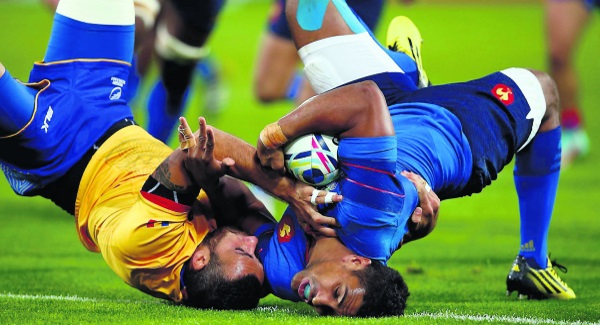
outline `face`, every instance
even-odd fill
[[[362,304],[365,290],[358,276],[351,271],[364,269],[367,265],[358,263],[351,261],[346,260],[342,261],[329,261],[317,262],[308,266],[307,268],[296,274],[292,280],[292,287],[304,301],[311,305],[321,315],[344,315],[351,316],[356,314]]]
[[[237,279],[247,275],[255,275],[262,284],[264,280],[264,273],[263,266],[257,258],[254,253],[258,240],[256,237],[247,235],[243,232],[233,229],[228,228],[218,243],[215,247],[214,252],[219,258],[222,269],[226,272],[226,276],[231,279]]]

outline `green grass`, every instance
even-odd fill
[[[600,64],[598,60],[600,25],[596,16],[586,35],[577,59],[581,73],[582,99],[592,143],[591,155],[562,173],[549,244],[551,255],[569,267],[569,273],[561,275],[578,294],[575,301],[518,301],[504,296],[504,280],[519,245],[517,202],[509,166],[495,183],[481,194],[443,203],[438,228],[427,239],[410,244],[394,255],[389,264],[404,273],[412,292],[406,318],[369,320],[369,323],[454,324],[468,322],[515,323],[598,322],[600,318],[600,243],[598,239],[600,200],[598,168],[600,164],[600,101],[596,95],[600,93]],[[287,302],[270,296],[261,302],[261,309],[249,312],[221,312],[192,310],[162,302],[125,285],[106,265],[100,255],[87,252],[77,239],[73,218],[43,199],[16,197],[3,179],[0,183],[0,324],[44,323],[193,324],[197,323],[326,324],[365,323],[362,319],[318,318],[306,305]],[[394,15],[407,14],[418,24],[424,37],[424,64],[433,83],[468,80],[511,65],[545,69],[542,9],[538,4],[517,5],[417,4],[410,7],[388,5],[377,34],[383,37],[387,23]],[[262,106],[253,99],[251,88],[252,67],[268,11],[268,0],[241,5],[232,1],[210,42],[229,86],[230,97],[225,111],[219,117],[210,117],[209,122],[252,143],[263,126],[284,114],[292,107],[288,103],[271,107]],[[43,57],[52,16],[37,5],[0,1],[0,60],[16,78],[26,79],[32,62]],[[201,96],[196,96],[186,114],[191,118],[203,113]],[[135,104],[135,113],[139,121],[144,121],[143,100]],[[409,265],[422,267],[423,274],[406,272]]]

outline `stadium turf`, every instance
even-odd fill
[[[569,268],[568,274],[558,274],[576,291],[577,299],[572,301],[517,301],[515,295],[506,298],[504,281],[519,246],[517,201],[512,182],[512,165],[506,168],[495,183],[480,194],[443,203],[437,229],[426,239],[410,244],[395,254],[390,264],[404,274],[411,291],[405,319],[369,319],[369,323],[445,324],[482,323],[558,324],[574,322],[586,324],[600,321],[600,250],[599,230],[600,192],[598,167],[600,163],[600,99],[600,64],[597,58],[600,51],[600,23],[596,14],[576,59],[581,72],[582,100],[592,147],[589,156],[563,171],[550,234],[549,249],[553,257]],[[263,300],[258,310],[243,312],[200,311],[176,306],[155,299],[125,285],[106,265],[100,255],[87,252],[77,239],[73,218],[43,199],[16,197],[2,178],[0,182],[0,324],[50,323],[175,324],[213,323],[310,324],[366,323],[363,319],[320,318],[305,305],[287,302],[271,296]],[[409,7],[390,2],[376,34],[383,40],[387,24],[394,15],[409,15],[419,27],[424,38],[423,59],[428,75],[434,84],[472,79],[513,65],[545,70],[543,16],[541,4],[494,4],[481,0],[485,4],[417,3]],[[271,1],[238,1],[230,0],[210,41],[214,58],[218,61],[229,95],[225,109],[220,115],[207,117],[209,122],[254,144],[261,128],[287,112],[292,105],[262,106],[253,99],[251,85],[252,69]],[[42,58],[49,33],[51,15],[35,1],[0,1],[0,59],[15,77],[26,80],[32,61]],[[201,94],[194,96],[187,113],[189,119],[205,113]],[[145,119],[142,98],[134,104],[136,117],[142,124]]]

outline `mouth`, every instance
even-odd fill
[[[298,296],[306,302],[309,303],[311,302],[313,297],[314,297],[313,293],[312,286],[309,279],[305,278],[300,284],[298,288]]]

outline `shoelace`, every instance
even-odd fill
[[[568,272],[567,268],[563,265],[558,263],[556,259],[552,260],[551,259],[551,255],[549,252],[548,257],[549,261],[550,259],[551,267],[553,268],[555,267],[560,270],[564,273],[566,273]]]
[[[565,266],[560,264],[555,260],[551,260],[551,266],[560,270],[564,273],[567,273],[568,271],[568,270]]]

